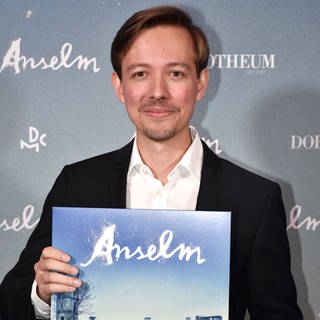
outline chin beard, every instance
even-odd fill
[[[174,130],[150,130],[146,128],[143,128],[142,132],[145,136],[154,141],[159,142],[166,141],[170,139],[176,135],[176,131]]]

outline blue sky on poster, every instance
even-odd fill
[[[76,266],[80,267],[83,279],[89,276],[94,295],[92,303],[92,309],[98,319],[102,319],[106,309],[109,315],[116,315],[116,319],[121,319],[122,305],[126,304],[126,311],[135,319],[152,314],[153,319],[183,319],[189,315],[206,314],[227,316],[227,308],[229,277],[229,257],[230,241],[229,237],[230,225],[230,215],[225,213],[199,212],[159,212],[151,210],[129,210],[125,212],[115,209],[108,209],[107,213],[102,209],[79,209],[57,208],[55,213],[53,222],[54,236],[53,242],[55,246],[64,250],[74,257]],[[115,242],[122,247],[136,248],[139,243],[144,250],[152,243],[156,245],[160,235],[164,230],[169,229],[173,231],[173,240],[170,248],[174,248],[181,243],[194,247],[199,246],[202,250],[202,257],[207,260],[202,264],[197,264],[195,260],[191,258],[189,262],[178,260],[176,255],[169,259],[162,259],[155,261],[130,259],[126,260],[121,258],[118,262],[114,260],[112,265],[107,265],[99,257],[87,267],[79,266],[80,262],[88,260],[99,237],[103,228],[112,224],[116,224]]]

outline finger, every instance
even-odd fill
[[[77,289],[75,288],[77,287],[64,285],[62,284],[49,283],[47,284],[38,284],[37,289],[37,293],[40,299],[48,304],[50,304],[51,296],[52,294],[68,292],[73,292]]]
[[[65,275],[59,273],[53,272],[45,272],[40,276],[41,278],[41,282],[44,284],[54,284],[77,288],[81,286],[82,282],[82,281],[76,278]]]
[[[36,274],[45,272],[52,271],[63,273],[71,275],[77,275],[79,271],[76,267],[64,262],[59,261],[54,259],[42,259],[37,262],[34,267]]]
[[[70,292],[74,292],[77,288],[72,286],[68,286],[64,285],[51,283],[52,284],[47,284],[43,286],[42,290],[41,290],[45,295],[50,296],[53,294],[59,293]],[[40,288],[39,286],[39,290],[40,292]]]
[[[71,258],[68,254],[60,250],[53,247],[47,247],[42,250],[42,253],[40,258],[41,260],[46,259],[53,259],[65,262],[69,262]]]
[[[35,279],[37,284],[37,292],[40,299],[44,301],[50,305],[51,294],[55,293],[68,292],[73,292],[82,285],[82,281],[78,279],[68,276],[55,272],[49,271],[44,272],[40,272],[36,273]]]

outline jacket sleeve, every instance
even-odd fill
[[[65,206],[67,201],[66,196],[67,179],[66,166],[60,174],[54,184],[45,201],[42,214],[38,224],[31,235],[14,268],[8,272],[0,286],[0,320],[31,320],[35,319],[33,306],[31,302],[31,290],[33,281],[35,277],[34,269],[34,265],[39,259],[43,248],[51,245],[52,206]]]
[[[252,320],[302,320],[303,318],[297,303],[296,289],[290,268],[290,254],[289,245],[286,228],[286,217],[281,195],[280,187],[274,183],[266,199],[255,238],[253,247],[249,261],[247,289],[248,295],[248,308],[250,316]]]

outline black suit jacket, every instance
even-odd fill
[[[229,162],[218,157],[204,144],[204,155],[200,187],[197,202],[196,210],[232,210],[230,290],[229,320],[242,320],[248,308],[252,320],[302,320],[302,315],[296,303],[296,291],[290,268],[290,258],[288,241],[286,231],[286,219],[279,186],[268,180],[247,171]],[[51,210],[53,206],[125,208],[126,202],[126,179],[132,148],[132,142],[121,149],[67,166],[62,170],[46,200],[40,222],[32,234],[15,267],[7,275],[0,287],[0,319],[5,320],[34,319],[33,308],[30,300],[31,288],[34,277],[33,265],[39,259],[42,249],[51,244]]]

